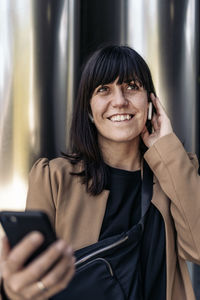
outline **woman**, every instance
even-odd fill
[[[4,290],[10,299],[46,299],[54,295],[68,285],[74,274],[74,260],[70,245],[75,251],[129,230],[141,221],[141,208],[143,165],[145,160],[154,174],[152,200],[146,217],[144,229],[140,243],[139,256],[135,271],[138,280],[131,282],[126,299],[185,299],[190,300],[195,299],[185,261],[200,262],[200,243],[199,234],[200,222],[199,179],[197,171],[197,159],[193,156],[188,156],[180,142],[173,132],[170,121],[159,100],[156,96],[149,68],[141,57],[131,48],[124,46],[107,46],[95,52],[86,64],[81,78],[71,131],[71,154],[54,160],[42,159],[36,162],[31,171],[27,201],[27,209],[40,209],[47,212],[60,240],[32,263],[24,268],[23,263],[42,242],[42,237],[37,233],[30,234],[11,252],[5,240],[3,250],[3,272]],[[151,101],[155,111],[151,121],[152,133],[149,127],[147,117]]]

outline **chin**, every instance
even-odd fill
[[[123,136],[118,135],[114,136],[111,136],[106,138],[108,142],[109,141],[117,143],[127,143],[135,141],[133,140],[138,140],[139,136],[140,135],[128,136]]]
[[[141,130],[138,130],[141,128],[137,128],[137,130],[113,130],[115,129],[110,130],[110,128],[106,133],[104,129],[104,131],[99,133],[99,141],[103,143],[110,143],[108,142],[115,143],[128,143],[133,142],[136,140],[140,139],[140,136]]]

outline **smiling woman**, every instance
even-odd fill
[[[96,51],[90,58],[84,68],[79,86],[79,90],[72,123],[71,134],[71,149],[73,154],[70,158],[75,162],[83,159],[84,166],[86,171],[83,180],[87,187],[89,192],[95,195],[101,193],[106,186],[107,178],[107,172],[105,162],[110,165],[129,170],[134,170],[140,168],[141,154],[147,149],[140,136],[146,122],[149,129],[153,126],[147,120],[147,116],[148,104],[151,100],[150,93],[156,94],[150,71],[146,63],[140,55],[134,50],[126,46],[108,46]],[[135,155],[129,155],[129,151]],[[110,155],[114,162],[110,161]],[[128,158],[124,163],[124,157]]]
[[[114,82],[107,85],[104,85],[95,89],[90,102],[91,110],[95,126],[98,132],[98,141],[99,145],[102,150],[103,159],[108,165],[126,169],[129,170],[134,170],[140,167],[140,161],[136,161],[136,159],[140,158],[139,154],[140,134],[146,124],[148,103],[147,94],[142,85],[137,84],[133,81],[126,83],[124,82],[120,84],[118,83],[119,79],[118,77]],[[123,165],[123,158],[129,156],[130,151],[136,155],[132,155],[132,160]],[[110,149],[115,149],[112,154],[112,160],[110,156]]]
[[[138,87],[134,82],[118,84],[118,77],[115,82],[99,88],[99,87],[95,90],[92,96],[90,105],[94,122],[99,134],[99,143],[101,148],[104,147],[105,139],[108,140],[115,142],[121,142],[120,144],[122,147],[122,142],[129,142],[129,146],[132,147],[132,144],[135,144],[135,139],[137,139],[139,145],[140,134],[144,127],[146,122],[147,116],[147,112],[148,102],[146,89],[145,91],[143,87]]]
[[[96,51],[87,62],[82,74],[71,129],[71,151],[64,156],[50,161],[45,158],[38,160],[34,165],[30,173],[27,201],[27,209],[43,210],[48,214],[59,240],[25,268],[23,263],[42,242],[42,235],[29,235],[11,251],[6,238],[3,243],[3,256],[1,260],[3,266],[4,298],[6,293],[10,299],[74,299],[119,300],[130,299],[145,300],[150,299],[175,300],[180,299],[191,300],[195,299],[186,265],[186,259],[200,264],[200,241],[199,237],[200,219],[200,180],[198,174],[198,163],[195,155],[188,155],[184,149],[182,144],[173,132],[171,123],[161,103],[156,96],[149,68],[140,55],[128,46],[107,46]],[[72,247],[77,261],[73,258]],[[151,117],[152,105],[154,112]]]

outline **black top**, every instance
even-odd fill
[[[110,191],[105,214],[100,234],[99,240],[103,240],[103,239],[128,230],[140,221],[141,213],[141,188],[142,184],[140,171],[136,171],[134,172],[108,167],[108,171],[110,175],[108,185],[107,187]],[[141,248],[141,281],[143,293],[143,299],[146,300],[159,299],[166,300],[166,261],[165,238],[165,231],[163,218],[160,213],[153,204],[151,204],[149,210],[145,224]]]

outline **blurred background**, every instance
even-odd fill
[[[28,173],[32,165],[37,158],[44,156],[51,158],[58,156],[70,144],[69,135],[69,127],[81,71],[81,66],[91,52],[101,45],[108,43],[126,44],[132,47],[142,55],[150,66],[157,92],[171,119],[175,132],[184,144],[187,151],[196,152],[199,158],[199,146],[200,142],[199,125],[200,108],[199,103],[199,33],[200,29],[199,12],[199,0],[193,0],[67,0],[0,0],[0,7],[0,209],[9,209],[20,210],[25,207]],[[198,266],[189,266],[197,298],[200,299],[200,274]]]

